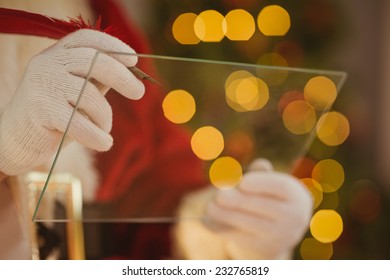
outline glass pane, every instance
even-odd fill
[[[110,151],[96,155],[100,167],[101,187],[95,200],[91,202],[80,201],[84,195],[78,191],[77,178],[72,178],[65,183],[61,174],[56,174],[55,164],[62,161],[61,149],[70,141],[66,140],[60,146],[47,180],[41,182],[42,200],[37,202],[34,221],[62,221],[69,220],[96,221],[170,221],[178,219],[175,209],[179,200],[188,190],[196,189],[200,184],[222,189],[237,185],[251,161],[259,157],[269,159],[277,170],[290,172],[295,162],[305,154],[316,134],[316,127],[321,116],[330,109],[346,78],[346,74],[342,72],[256,65],[138,54],[137,69],[130,70],[142,79],[146,89],[145,96],[140,100],[129,100],[115,92],[108,92],[107,99],[115,97],[120,106],[113,106],[114,124],[114,146]],[[63,205],[75,199],[81,203],[70,211],[48,211],[40,207],[45,199],[51,199]],[[102,54],[98,53],[88,73],[93,73],[97,60]],[[54,196],[47,186],[62,185],[54,189]],[[187,218],[201,218],[201,214],[193,215],[189,214]],[[120,122],[120,133],[115,133],[115,126]],[[88,82],[97,83],[89,75]],[[131,57],[134,54],[113,54]],[[64,185],[73,191],[63,191]],[[79,93],[82,100],[84,88]],[[124,114],[128,118],[123,121]]]

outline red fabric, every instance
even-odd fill
[[[190,145],[190,136],[182,128],[167,121],[163,115],[161,104],[163,96],[160,87],[149,82],[145,82],[146,88],[145,96],[140,101],[129,101],[117,93],[111,92],[106,96],[113,109],[113,124],[112,135],[114,139],[114,146],[109,152],[97,154],[97,165],[102,177],[102,182],[98,195],[99,201],[113,201],[118,215],[140,217],[160,216],[173,215],[181,197],[190,191],[205,185],[201,163],[192,153]],[[170,238],[171,224],[107,224],[103,225],[105,234],[105,257],[124,259],[158,259],[171,257],[171,242]],[[135,49],[137,53],[150,53],[151,51],[145,39],[128,18],[114,0],[95,0],[90,2],[98,15],[102,16],[102,29],[112,24],[113,28],[111,33],[125,42]],[[140,59],[138,67],[153,77],[158,77],[150,61]]]
[[[204,184],[203,173],[201,163],[191,151],[189,135],[182,128],[167,121],[163,115],[161,104],[163,97],[160,86],[145,81],[146,92],[143,98],[137,101],[128,100],[116,93],[111,92],[106,96],[113,109],[113,124],[112,135],[114,139],[114,146],[110,151],[98,154],[97,159],[98,168],[102,175],[102,182],[98,195],[99,201],[108,201],[117,200],[121,210],[126,211],[125,215],[129,215],[129,211],[136,211],[147,206],[154,212],[169,208],[175,209],[175,203],[183,194]],[[117,37],[132,47],[139,53],[150,53],[150,49],[145,39],[133,24],[129,22],[128,15],[124,14],[123,8],[119,7],[114,0],[92,0],[91,4],[96,13],[102,17],[101,28],[112,26],[111,34]],[[137,66],[153,77],[157,75],[151,60],[146,60],[141,58]],[[134,195],[134,191],[128,192],[130,188],[136,190],[136,194],[139,199],[132,199],[132,205],[120,205]],[[152,204],[146,202],[157,195]]]

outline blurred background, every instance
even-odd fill
[[[390,36],[386,28],[390,23],[390,2],[383,0],[374,1],[358,0],[311,0],[291,1],[239,0],[124,0],[130,13],[151,42],[153,54],[303,68],[334,70],[348,72],[348,78],[331,111],[335,114],[328,120],[328,138],[316,138],[305,156],[293,171],[308,187],[313,193],[316,206],[309,232],[296,251],[295,259],[390,259],[390,206],[389,202],[390,180],[390,132],[388,128],[390,119],[390,84],[387,73],[390,68]]]

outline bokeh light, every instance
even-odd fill
[[[229,106],[233,109],[239,112],[259,110],[265,106],[269,99],[269,90],[267,84],[262,80],[253,76],[252,74],[246,71],[237,71],[230,74],[225,83],[226,99]]]
[[[200,13],[195,20],[194,25],[194,29],[195,33],[200,40],[206,42],[217,42],[221,41],[224,37],[223,22],[224,18],[222,14],[214,10],[207,10]]]
[[[310,223],[310,231],[314,238],[320,242],[325,243],[330,243],[335,241],[339,238],[343,231],[343,221],[340,215],[336,211],[327,209],[323,209],[316,212],[313,216]]]
[[[188,122],[193,116],[195,114],[196,108],[195,100],[191,94],[184,90],[178,89],[179,90],[174,90],[168,93],[164,99],[162,105],[164,114],[166,118],[172,122],[177,124],[184,123]]]
[[[194,24],[197,17],[197,15],[193,13],[183,13],[176,18],[172,26],[172,33],[174,38],[181,44],[198,44],[200,41],[194,30]]]
[[[285,93],[281,96],[278,102],[278,111],[280,115],[282,115],[284,110],[287,106],[289,104],[294,101],[300,100],[304,100],[303,93],[299,91],[295,90],[293,90]]]
[[[316,114],[314,109],[311,105],[304,101],[298,100],[299,101],[294,101],[288,104],[284,110],[282,116],[284,125],[286,129],[293,133],[298,135],[303,134],[309,133],[314,127],[316,123]]]
[[[321,203],[323,199],[323,194],[321,185],[313,179],[311,178],[302,178],[301,181],[307,188],[310,192],[312,196],[313,200],[313,209],[317,208]]]
[[[304,88],[304,97],[306,101],[312,105],[315,109],[319,110],[323,110],[328,108],[332,105],[335,100],[337,96],[337,90],[336,86],[333,81],[328,78],[324,76],[318,76],[313,78],[308,81]]]
[[[329,146],[335,146],[340,145],[346,140],[350,133],[350,128],[348,119],[342,114],[336,111],[332,111],[324,114],[319,120],[316,128],[317,132],[317,137],[325,144]]]
[[[273,86],[281,85],[287,78],[289,74],[289,70],[285,69],[277,69],[276,67],[287,67],[288,65],[286,59],[279,54],[277,53],[266,53],[261,56],[257,62],[257,64],[264,65],[273,66],[275,67],[273,70],[267,69],[268,70],[262,72],[258,72],[259,76],[266,81],[268,85]]]
[[[222,133],[217,129],[211,126],[205,126],[196,130],[191,139],[191,146],[194,153],[201,159],[205,160],[209,160],[214,159],[220,155],[224,148],[224,139]]]
[[[337,191],[341,187],[344,182],[345,177],[344,170],[341,164],[336,161],[337,160],[331,159],[325,159],[318,162],[313,169],[312,174],[312,178],[321,184],[323,192],[332,192]]]
[[[330,260],[333,254],[333,247],[332,243],[322,243],[313,238],[305,238],[302,242],[300,246],[300,250],[301,258],[304,260]]]
[[[242,177],[242,168],[240,163],[234,158],[229,156],[225,156],[217,159],[212,163],[209,170],[209,174],[210,182],[215,186],[219,188],[231,188],[236,186],[241,181]]]
[[[236,9],[229,12],[225,17],[223,23],[223,28],[225,32],[226,37],[234,41],[245,41],[251,38],[255,31],[255,22],[252,15],[246,11],[242,9]]]
[[[264,35],[269,36],[284,36],[289,30],[291,25],[289,13],[283,8],[277,5],[269,5],[262,9],[259,14],[257,20],[258,28]]]

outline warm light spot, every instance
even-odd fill
[[[250,78],[246,78],[239,81],[235,89],[235,95],[237,103],[243,107],[245,109],[249,110],[253,108],[257,102],[258,95],[257,84],[256,78],[252,77]]]
[[[224,36],[223,26],[223,22],[224,18],[220,13],[214,10],[207,10],[200,13],[195,20],[194,27],[195,33],[199,39],[205,42],[218,42],[222,40]]]
[[[350,128],[348,120],[345,116],[338,112],[333,111],[325,114],[319,119],[316,129],[317,129],[317,137],[325,144],[329,146],[336,146],[342,144],[348,137],[350,132]]]
[[[205,126],[196,130],[191,139],[191,146],[194,153],[200,158],[204,160],[210,160],[215,158],[219,156],[222,151],[224,147],[224,139],[222,133],[217,129],[211,126]]]
[[[269,92],[268,87],[266,83],[260,79],[255,77],[250,73],[246,71],[236,71],[231,74],[227,79],[225,83],[226,99],[229,106],[233,109],[239,112],[259,110],[265,106],[269,99]]]
[[[163,101],[162,105],[164,114],[167,119],[174,123],[183,123],[187,122],[192,118],[195,113],[196,109],[195,101],[192,95],[186,91],[181,89],[177,90],[174,90],[167,94]]]
[[[330,243],[335,241],[339,238],[342,233],[343,229],[343,222],[341,216],[337,212],[333,210],[324,209],[316,212],[313,216],[310,223],[310,231],[314,238],[323,243]]]
[[[322,185],[323,192],[333,192],[337,190],[341,187],[344,182],[345,177],[344,170],[341,164],[336,161],[332,159],[326,159],[318,162],[313,169],[312,174],[312,178]]]
[[[233,81],[237,80],[246,79],[244,78],[254,77],[253,74],[247,71],[243,70],[239,70],[231,73],[228,77],[225,82],[225,91]]]
[[[304,101],[298,100],[299,101],[294,101],[288,104],[284,110],[282,116],[284,125],[286,129],[295,134],[304,134],[308,133],[312,130],[316,123],[316,114],[314,109],[311,105]]]
[[[193,13],[184,13],[180,15],[179,15],[174,22],[172,28],[173,37],[181,44],[196,44],[200,42],[200,40],[196,34],[195,33],[194,28],[194,24],[195,20],[197,17],[197,15]]]
[[[251,14],[244,10],[240,9],[236,9],[231,11],[226,15],[224,20],[223,25],[225,29],[225,34],[228,39],[235,41],[244,41],[250,39],[254,33],[255,29],[255,22]]]
[[[328,108],[332,105],[335,100],[337,96],[337,89],[333,81],[326,77],[322,76],[318,76],[313,78],[308,81],[304,88],[304,97],[306,101],[312,105],[315,109],[319,110],[323,110]]]
[[[294,101],[300,100],[304,100],[303,93],[299,91],[295,90],[287,92],[281,96],[278,102],[278,111],[280,115],[282,115],[284,110],[287,106],[289,104]]]
[[[322,243],[313,238],[305,238],[302,242],[300,246],[300,250],[301,258],[304,260],[330,260],[333,254],[333,247],[332,243]]]
[[[209,175],[211,183],[215,186],[219,188],[225,188],[234,187],[241,181],[242,177],[242,168],[239,162],[233,158],[226,156],[227,157],[222,157],[215,160],[211,166],[209,171]]]
[[[287,78],[290,72],[286,69],[280,69],[276,67],[286,67],[288,66],[286,59],[277,53],[266,53],[261,56],[256,64],[272,66],[276,66],[272,69],[267,68],[263,70],[264,69],[258,69],[258,75],[267,82],[270,86],[274,86],[281,85]]]
[[[269,36],[283,36],[289,31],[291,23],[290,22],[290,17],[287,11],[283,8],[277,5],[271,5],[262,9],[258,16],[257,20],[258,28],[264,35]]]
[[[311,178],[304,178],[300,180],[302,181],[302,182],[307,188],[310,192],[312,196],[313,200],[313,209],[317,208],[321,203],[323,199],[323,194],[321,185],[313,179]]]

